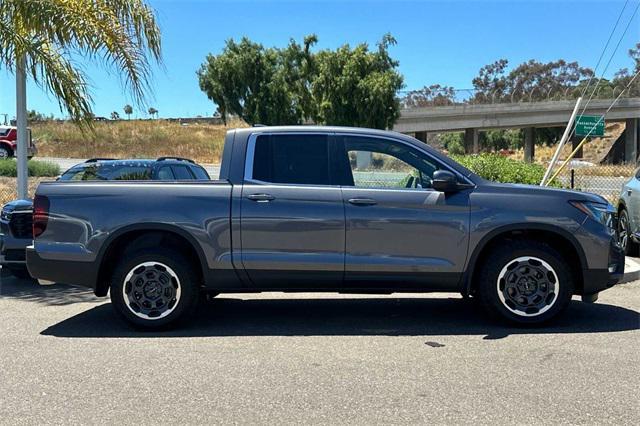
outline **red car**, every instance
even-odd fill
[[[12,126],[0,126],[0,159],[6,159],[15,155],[17,148],[17,128]],[[29,159],[37,154],[37,149],[31,137],[31,129],[28,129],[28,138],[27,155]]]

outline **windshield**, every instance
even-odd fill
[[[97,163],[95,164],[74,166],[63,174],[59,180],[87,181],[88,180],[147,180],[151,179],[151,169],[148,165],[140,163]]]

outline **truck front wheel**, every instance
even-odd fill
[[[506,241],[501,245],[493,248],[480,270],[477,293],[480,302],[489,314],[503,318],[513,323],[535,325],[547,322],[559,315],[569,305],[574,287],[571,269],[564,258],[550,246],[536,241]]]
[[[199,294],[198,280],[193,267],[180,253],[170,250],[153,248],[140,250],[134,253],[125,253],[122,260],[116,267],[111,280],[110,293],[112,304],[119,315],[127,322],[137,328],[152,330],[166,328],[184,319],[195,311]]]
[[[0,146],[0,159],[7,159],[11,157],[13,152],[4,146]]]

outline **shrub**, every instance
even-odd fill
[[[28,163],[28,175],[34,177],[54,177],[60,175],[60,169],[58,165],[54,163],[34,160],[30,160]],[[0,176],[13,177],[17,177],[17,162],[13,159],[6,159],[4,160],[0,160]]]
[[[525,163],[507,158],[496,154],[482,154],[478,155],[451,155],[453,159],[483,178],[493,181],[507,183],[514,183],[538,185],[544,176],[545,168],[538,164]],[[553,181],[553,186],[561,186]]]

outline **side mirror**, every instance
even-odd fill
[[[432,188],[438,191],[446,193],[453,192],[457,191],[459,189],[457,177],[451,172],[446,170],[438,170],[434,172],[432,180]]]

